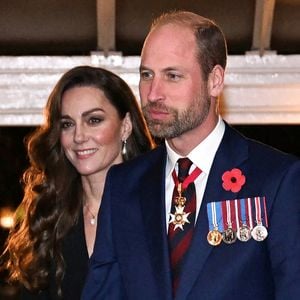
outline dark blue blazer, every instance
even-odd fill
[[[226,124],[225,133],[214,160],[208,179],[191,246],[183,271],[175,299],[202,300],[253,300],[300,300],[300,163],[298,159],[243,137]],[[170,268],[166,227],[165,204],[165,176],[166,154],[165,146],[161,146],[153,151],[130,162],[112,167],[108,175],[99,217],[100,221],[97,231],[97,237],[86,284],[82,296],[83,300],[99,299],[172,300]],[[252,239],[247,242],[237,241],[230,245],[223,243],[215,248],[207,243],[207,234],[209,230],[206,203],[258,196],[266,198],[267,213],[269,221],[268,236],[264,241],[258,242]],[[222,188],[222,173],[238,167],[246,177],[246,183],[237,194]]]

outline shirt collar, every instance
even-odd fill
[[[208,174],[212,165],[213,160],[216,152],[221,142],[225,129],[225,124],[219,115],[218,122],[216,126],[210,134],[199,144],[186,156],[193,162],[194,166],[195,165],[202,170],[205,174]],[[167,141],[165,141],[168,156],[167,160],[166,171],[166,176],[170,176],[171,173],[175,167],[177,160],[182,157],[172,150],[169,145]]]

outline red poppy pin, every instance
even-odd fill
[[[245,183],[246,182],[246,178],[242,173],[240,169],[235,168],[230,171],[227,171],[223,173],[222,178],[223,183],[222,184],[223,187],[226,191],[239,192],[241,188]]]

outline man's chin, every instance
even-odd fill
[[[153,137],[154,136],[156,138],[166,139],[173,138],[173,134],[171,133],[170,129],[165,128],[164,126],[159,125],[155,125],[153,126],[149,126],[149,129]]]
[[[154,137],[163,138],[164,136],[164,130],[162,128],[161,124],[157,124],[151,123],[153,124],[149,124],[148,126],[151,133]]]

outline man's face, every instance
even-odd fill
[[[143,48],[141,56],[140,81],[139,86],[143,112],[147,121],[151,133],[155,136],[170,139],[178,136],[201,125],[208,115],[210,107],[210,99],[207,89],[207,84],[203,79],[197,56],[197,50],[196,41],[193,33],[190,29],[181,27],[174,24],[168,24],[155,29],[148,35]]]

